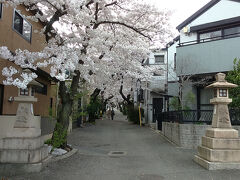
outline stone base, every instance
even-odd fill
[[[14,163],[18,164],[19,163],[39,163],[43,161],[48,155],[48,148],[44,143],[40,135],[39,137],[33,138],[8,138],[0,139],[0,163]]]
[[[240,162],[240,150],[224,149],[211,149],[207,147],[201,146],[199,146],[198,149],[198,156],[199,156],[209,161],[214,162]]]
[[[1,164],[0,162],[0,175],[3,176],[13,176],[20,175],[28,173],[33,173],[40,172],[42,169],[42,165],[43,167],[42,163],[26,164]]]
[[[224,162],[211,162],[204,159],[196,155],[194,157],[194,161],[201,166],[208,170],[216,170],[233,169],[240,169],[240,162],[233,162],[235,163],[231,162],[228,163]]]
[[[28,138],[6,138],[0,139],[0,150],[12,149],[16,149],[17,146],[17,149],[27,149],[32,150],[37,149],[43,146],[44,142],[42,136],[38,136],[40,137]]]
[[[13,150],[13,149],[4,150],[0,150],[0,163],[21,163],[19,164],[26,163],[38,163],[45,159],[48,155],[48,148],[45,146],[40,147],[42,148],[32,150],[26,149],[17,149]]]
[[[228,128],[222,129],[224,128],[210,128],[212,129],[207,129],[206,131],[206,135],[207,137],[216,138],[238,138],[238,131],[234,129]]]
[[[240,149],[240,139],[238,138],[230,139],[216,138],[212,138],[204,136],[202,138],[202,146],[203,146],[213,149],[230,149],[235,150],[236,148],[236,150]]]

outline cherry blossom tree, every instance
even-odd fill
[[[61,125],[54,131],[65,131],[69,124],[69,117],[72,112],[73,99],[77,92],[80,79],[84,79],[90,86],[93,90],[93,96],[97,96],[103,90],[106,99],[117,94],[120,88],[123,90],[122,82],[129,84],[133,78],[147,78],[151,73],[153,69],[143,67],[141,63],[144,58],[147,58],[150,46],[159,46],[168,41],[171,35],[169,28],[168,20],[170,13],[167,11],[160,11],[154,7],[138,0],[37,0],[0,0],[0,1],[15,7],[19,5],[24,5],[26,9],[32,12],[32,16],[25,17],[34,21],[41,21],[45,26],[39,33],[44,34],[47,44],[45,48],[40,52],[31,52],[25,49],[18,49],[14,53],[9,51],[7,47],[0,47],[0,58],[6,59],[15,63],[20,68],[9,67],[5,67],[1,74],[7,78],[2,82],[6,85],[13,85],[24,89],[30,81],[38,76],[34,73],[25,73],[21,70],[25,68],[33,69],[49,67],[51,70],[50,75],[60,80],[59,87],[59,95],[61,99],[61,103],[58,109],[57,123]],[[66,70],[72,72],[72,79],[70,89],[65,85]],[[18,74],[20,78],[12,78]],[[66,145],[66,140],[62,146]]]

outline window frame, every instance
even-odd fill
[[[220,88],[219,91],[219,97],[228,97],[228,90],[224,88]]]
[[[39,94],[47,96],[48,94],[48,85],[37,80],[35,80],[43,86],[44,87],[33,86],[32,88],[34,89],[34,93],[37,94]]]
[[[154,55],[155,64],[164,64],[165,63],[165,59],[164,55]],[[163,57],[163,61],[158,62],[156,61],[156,57]]]
[[[236,28],[240,28],[240,24],[238,24],[238,25],[226,27],[222,29],[222,33],[223,37],[234,37],[238,34],[240,34],[240,31],[236,33],[231,33],[227,34],[226,31],[230,29]]]
[[[12,29],[18,34],[22,37],[28,42],[31,44],[32,40],[32,33],[33,31],[32,32],[33,27],[32,29],[32,24],[27,20],[19,13],[17,9],[14,9],[13,14],[12,25]],[[22,33],[20,32],[16,29],[15,30],[14,24],[15,16],[16,12],[22,19]],[[23,26],[25,20],[31,27],[30,34],[30,39],[28,39],[25,35],[24,37],[23,30]]]
[[[237,36],[239,34],[240,35],[240,33],[229,34],[227,35],[225,34],[225,30],[232,28],[239,27],[240,27],[240,23],[233,23],[235,24],[231,24],[218,27],[209,29],[201,30],[197,31],[197,42],[199,43],[213,41],[218,40],[231,38],[238,37],[240,36]],[[221,31],[221,36],[217,36],[212,38],[208,38],[200,39],[200,35],[202,34],[214,32],[216,31]]]
[[[22,96],[29,96],[29,88],[24,88],[26,89],[20,89],[19,95],[20,94]]]
[[[215,40],[219,40],[223,38],[223,30],[222,28],[218,28],[216,29],[207,30],[203,31],[199,31],[197,34],[197,41],[200,42],[207,42]],[[202,33],[203,34],[207,34],[215,32],[217,32],[220,31],[220,35],[218,36],[206,38],[201,38]]]

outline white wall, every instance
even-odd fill
[[[167,82],[167,51],[165,50],[152,50],[151,54],[149,56],[149,66],[153,66],[157,68],[158,69],[162,69],[162,71],[161,76],[153,76],[148,80],[149,84],[149,88],[153,91],[158,92],[162,91],[163,93],[165,90],[165,85]],[[164,63],[155,63],[155,55],[163,55],[164,57]]]
[[[180,33],[180,43],[182,43],[192,41],[196,41],[197,39],[197,33],[191,33],[187,34],[182,31],[184,30],[181,30]],[[187,45],[186,43],[185,45]]]
[[[162,98],[162,95],[159,95],[156,93],[153,92],[164,92],[165,90],[165,85],[167,82],[167,51],[165,50],[152,50],[152,51],[149,56],[149,66],[153,66],[163,70],[163,74],[160,76],[153,76],[147,80],[149,81],[147,82],[145,82],[145,87],[147,87],[144,94],[144,102],[143,106],[145,115],[145,123],[152,123],[153,115],[152,99],[155,98]],[[155,55],[163,55],[164,57],[164,63],[155,63]]]
[[[222,20],[231,18],[235,17],[240,16],[240,3],[229,0],[222,0],[209,9],[204,13],[186,26],[190,29],[190,27],[204,24]],[[197,33],[184,34],[183,29],[180,32],[180,41],[181,43],[190,41],[194,41],[197,40]]]
[[[240,3],[234,1],[228,0],[221,0],[220,2],[216,4],[207,11],[200,16],[191,23],[190,24],[189,23],[190,27],[207,23],[218,21],[231,18],[236,17],[240,15]]]
[[[179,42],[178,40],[177,42],[176,42],[169,47],[168,48],[167,54],[168,62],[168,80],[166,81],[178,81],[178,79],[175,71],[174,70],[174,57],[176,52],[176,48]]]
[[[158,55],[163,55],[164,57],[164,64],[168,63],[167,62],[166,53],[166,51],[160,50],[152,50],[152,51],[149,56],[149,65],[151,65],[155,64],[155,57],[153,56]],[[161,63],[157,63],[160,65],[163,65],[163,63],[159,64]]]

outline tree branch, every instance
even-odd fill
[[[106,24],[115,24],[119,25],[124,26],[132,30],[146,38],[147,38],[151,41],[152,40],[151,37],[150,37],[147,35],[146,35],[140,31],[141,30],[130,25],[126,24],[122,22],[114,21],[102,21],[97,23],[96,23],[93,28],[94,29],[98,28],[99,25]]]
[[[104,104],[108,104],[106,103],[115,96],[112,95],[111,96],[106,99],[105,98]]]
[[[47,42],[49,42],[49,41],[51,38],[52,37],[56,36],[56,33],[54,33],[51,31],[55,29],[53,29],[53,24],[57,21],[59,21],[59,18],[68,13],[65,11],[57,10],[54,14],[50,20],[47,24],[44,32],[45,36]]]
[[[101,91],[100,89],[96,88],[92,94],[91,93],[91,97],[92,101],[96,101],[97,96],[98,96]]]
[[[89,8],[89,4],[90,5],[94,3],[94,0],[90,0],[86,5],[87,8]]]
[[[113,2],[105,5],[105,7],[112,6],[112,5],[116,5],[117,3],[117,1],[113,1]]]
[[[125,101],[130,105],[133,104],[130,100],[130,95],[127,96],[127,97],[124,95],[122,89],[123,91],[123,85],[121,84],[119,92],[120,94],[124,100]]]
[[[94,14],[95,18],[95,21],[99,20],[98,19],[99,5],[98,1],[96,4],[96,9]]]

